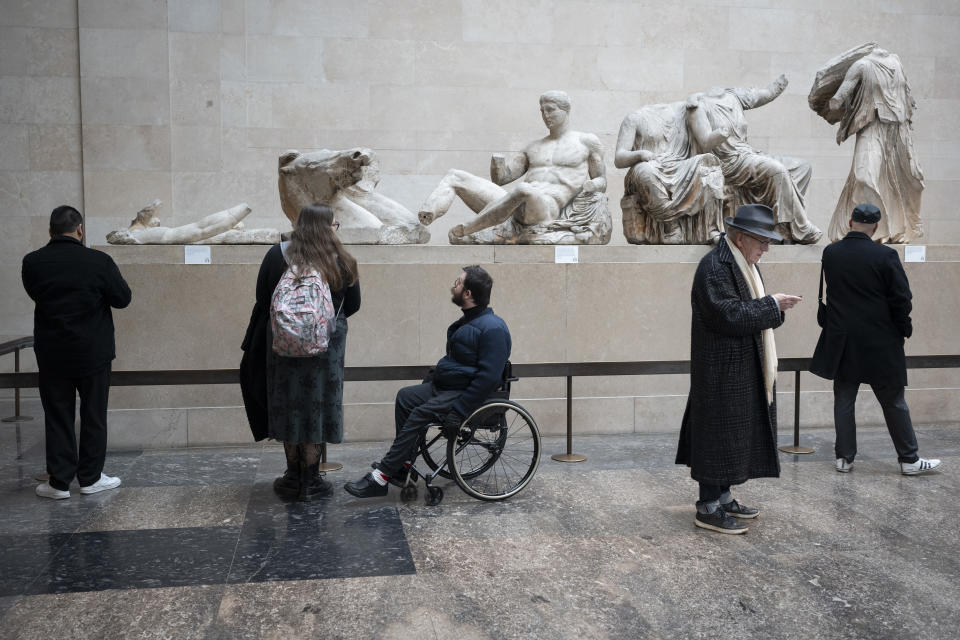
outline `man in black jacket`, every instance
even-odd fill
[[[836,471],[844,473],[851,471],[856,453],[855,401],[861,382],[870,385],[882,408],[887,426],[897,452],[901,471],[905,476],[925,473],[940,466],[940,460],[919,458],[916,438],[903,392],[907,379],[903,342],[913,334],[911,321],[912,297],[908,281],[896,251],[871,240],[881,218],[881,211],[875,205],[861,204],[853,210],[849,225],[851,231],[841,240],[826,247],[823,252],[822,262],[828,295],[825,318],[819,318],[823,328],[812,360],[811,373],[833,381],[834,403]]]
[[[493,280],[484,269],[476,265],[464,267],[451,290],[452,302],[462,309],[463,316],[447,329],[446,354],[437,364],[429,381],[401,389],[396,398],[395,409],[396,437],[389,451],[370,473],[356,481],[345,484],[345,491],[362,498],[386,495],[388,480],[404,471],[405,463],[415,457],[419,437],[432,424],[442,424],[446,432],[456,432],[466,417],[478,408],[500,384],[502,374],[511,351],[511,337],[505,322],[488,307]]]
[[[51,212],[49,232],[51,239],[46,246],[25,256],[22,265],[22,280],[27,293],[36,302],[34,318],[34,347],[39,369],[39,390],[45,417],[46,457],[49,480],[36,487],[37,496],[55,499],[70,498],[69,485],[75,476],[84,495],[118,487],[121,479],[103,474],[107,437],[107,408],[111,363],[115,356],[114,329],[111,308],[124,308],[131,302],[131,292],[114,261],[104,253],[84,247],[82,241],[84,233],[81,214],[71,206],[59,206]],[[79,450],[75,430],[76,396],[79,392],[81,428]]]

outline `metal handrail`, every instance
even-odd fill
[[[519,377],[565,377],[567,381],[567,453],[554,458],[572,461],[586,458],[572,453],[572,377],[685,374],[690,372],[690,362],[686,360],[674,361],[651,361],[513,364],[513,374]],[[110,381],[111,386],[233,384],[239,383],[239,369],[208,369],[204,370],[158,370],[112,371]],[[428,366],[390,365],[344,367],[344,380],[352,381],[422,380],[429,370]],[[790,453],[797,453],[807,449],[799,446],[800,373],[809,370],[812,358],[781,358],[778,362],[778,371],[795,371],[794,398],[795,402],[794,421],[794,446],[780,448]],[[906,357],[907,369],[938,368],[960,368],[960,355],[921,355]],[[13,388],[32,388],[38,385],[38,372],[0,373],[0,389]],[[0,344],[0,356],[3,347],[17,341]],[[28,341],[32,345],[32,338],[19,338]]]

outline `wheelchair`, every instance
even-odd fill
[[[443,489],[433,484],[437,477],[454,480],[465,493],[476,499],[487,501],[500,501],[517,494],[530,482],[538,468],[541,450],[541,440],[538,428],[533,418],[525,408],[509,399],[510,385],[519,379],[512,375],[512,367],[509,360],[503,372],[500,385],[483,404],[464,420],[455,436],[446,437],[440,424],[430,424],[418,442],[417,455],[413,461],[406,463],[406,471],[396,479],[391,478],[390,483],[401,488],[401,501],[409,502],[418,498],[417,480],[423,477],[426,489],[425,504],[429,506],[439,505],[443,498]],[[417,458],[421,458],[429,471],[416,466]]]

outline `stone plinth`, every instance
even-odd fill
[[[462,246],[350,246],[360,265],[363,307],[350,319],[346,365],[431,365],[442,355],[445,329],[460,313],[449,301],[449,288],[463,265],[482,264],[495,279],[491,306],[510,324],[514,363],[581,361],[676,360],[689,358],[689,288],[698,260],[709,248],[698,246],[580,246],[580,264],[554,264],[554,247]],[[255,279],[265,247],[213,246],[211,265],[183,265],[183,247],[170,246],[100,247],[113,256],[134,292],[130,308],[115,313],[118,352],[115,370],[233,368],[240,366],[240,346],[253,303]],[[111,448],[161,447],[250,442],[237,386],[115,388],[111,391]],[[687,376],[628,376],[574,379],[574,433],[678,432],[688,389]],[[960,314],[960,246],[927,246],[927,262],[905,265],[914,293],[914,336],[907,344],[907,355],[956,353],[955,320]],[[804,295],[804,300],[776,333],[780,357],[810,357],[820,332],[815,322],[820,246],[773,246],[760,265],[768,290]],[[393,399],[402,382],[347,383],[345,390],[346,439],[355,440],[385,439],[392,436]],[[960,411],[960,372],[953,370],[911,371],[908,398],[916,423],[939,421]],[[545,433],[562,433],[565,427],[564,379],[523,379],[514,386],[514,397],[529,408]],[[802,379],[802,425],[832,425],[832,401],[829,384],[806,373]],[[792,427],[793,373],[780,375],[780,429],[786,434]],[[881,413],[865,387],[858,419],[862,425],[882,423]]]

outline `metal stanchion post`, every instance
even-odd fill
[[[567,420],[566,439],[567,445],[565,454],[555,454],[551,456],[553,460],[561,462],[581,462],[587,459],[584,455],[572,453],[572,376],[567,376],[566,412]]]
[[[18,385],[14,387],[15,407],[15,415],[3,418],[2,421],[7,423],[31,421],[33,417],[21,415],[20,389]],[[15,359],[15,373],[20,373],[20,349],[16,348],[14,351]]]
[[[14,391],[15,406],[14,411],[15,415],[3,418],[1,422],[10,423],[15,423],[16,441],[17,454],[16,459],[22,459],[22,440],[20,422],[31,421],[33,417],[21,415],[20,392],[19,386],[15,386]],[[15,363],[15,372],[20,373],[20,348],[14,349]]]
[[[795,404],[794,427],[794,441],[793,445],[789,445],[779,446],[780,452],[795,454],[810,454],[814,453],[814,449],[809,447],[799,446],[799,425],[800,403],[800,376],[801,372],[798,369],[795,373]]]
[[[319,466],[319,471],[322,472],[338,471],[344,468],[342,464],[335,462],[327,462],[327,452],[326,443],[321,443],[321,460]]]

